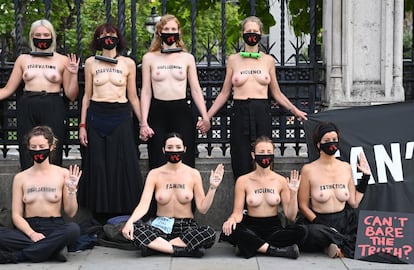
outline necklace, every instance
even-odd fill
[[[95,59],[106,62],[114,64],[117,64],[118,62],[118,60],[116,59],[118,56],[118,54],[113,58],[100,55],[95,55]]]
[[[240,56],[242,56],[244,58],[252,58],[256,59],[260,58],[261,55],[260,52],[247,52],[242,51],[240,52]]]

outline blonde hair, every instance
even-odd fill
[[[260,33],[263,34],[263,24],[259,18],[255,16],[250,16],[246,18],[242,21],[241,26],[241,30],[242,34],[243,34],[246,23],[251,22],[257,23],[258,24],[260,29]]]
[[[48,50],[48,51],[53,52],[56,50],[56,34],[53,26],[49,21],[45,19],[40,19],[42,20],[38,20],[32,23],[31,28],[29,34],[29,38],[31,50],[33,51],[37,48],[34,46],[33,39],[33,35],[35,31],[38,27],[42,26],[48,29],[51,33],[52,38],[52,42],[50,47]]]
[[[177,42],[177,47],[182,48],[185,52],[185,46],[183,41],[182,40],[182,33],[180,25],[180,23],[177,18],[173,15],[169,14],[166,14],[161,17],[160,21],[156,24],[155,29],[155,33],[150,47],[148,51],[152,52],[160,50],[162,46],[162,41],[160,35],[164,26],[170,21],[174,20],[177,24],[180,38]]]

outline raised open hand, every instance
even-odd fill
[[[371,175],[371,170],[368,162],[364,153],[365,152],[360,152],[358,156],[358,160],[357,167],[363,174],[367,175]]]
[[[224,165],[222,164],[218,164],[215,170],[216,171],[211,170],[210,179],[210,186],[214,188],[217,188],[220,184],[222,181],[224,173]]]
[[[290,173],[290,178],[287,177],[288,185],[290,190],[294,191],[298,191],[298,190],[300,183],[300,177],[301,179],[299,172],[296,170],[292,170]]]
[[[72,194],[77,192],[77,188],[79,180],[82,174],[82,172],[79,168],[78,165],[70,165],[69,170],[69,176],[65,181],[65,183],[70,193]]]
[[[78,72],[80,60],[80,58],[77,59],[77,58],[76,54],[68,54],[68,58],[69,62],[66,66],[66,68],[69,72],[73,74],[77,74]]]

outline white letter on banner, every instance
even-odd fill
[[[392,160],[388,155],[383,145],[375,145],[374,148],[375,158],[377,167],[378,179],[378,183],[386,183],[387,181],[386,169],[385,166],[387,166],[394,180],[394,181],[398,182],[403,181],[403,174],[401,158],[400,147],[399,143],[392,143],[391,148]]]
[[[350,162],[349,160],[352,170],[353,178],[355,186],[356,185],[358,185],[358,179],[360,179],[361,178],[363,174],[362,172],[358,172],[357,167],[358,159],[358,155],[362,152],[364,152],[362,147],[351,147],[350,154]],[[368,183],[372,184],[375,183],[373,176],[371,175],[370,179]],[[369,160],[367,160],[368,164],[369,166]]]
[[[406,147],[406,152],[405,159],[412,159],[413,157],[414,146],[414,142],[407,142]]]

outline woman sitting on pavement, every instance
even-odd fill
[[[142,257],[160,253],[171,254],[176,257],[203,257],[202,248],[209,248],[214,244],[216,236],[215,230],[209,226],[200,226],[194,219],[191,204],[193,197],[199,212],[205,214],[209,209],[212,203],[217,189],[223,178],[224,168],[222,164],[217,165],[215,172],[211,171],[209,188],[207,194],[204,193],[201,175],[197,170],[183,163],[182,158],[186,151],[182,137],[176,133],[169,133],[165,141],[163,149],[167,162],[166,164],[151,170],[148,174],[140,202],[125,225],[122,231],[125,238],[133,240],[135,245],[141,248]],[[157,217],[147,224],[139,220],[148,212],[153,194],[157,203]]]
[[[337,127],[332,123],[321,123],[315,129],[313,135],[313,142],[317,150],[319,150],[320,156],[317,160],[303,166],[301,173],[301,181],[298,194],[298,200],[301,213],[304,217],[302,223],[307,224],[308,235],[304,243],[301,247],[301,250],[311,252],[320,252],[324,251],[332,258],[345,256],[353,259],[355,248],[358,222],[356,213],[354,209],[358,207],[364,195],[371,173],[369,165],[363,152],[359,156],[357,167],[362,173],[362,178],[357,187],[355,186],[350,164],[337,159],[335,155],[339,145],[339,133]]]
[[[55,261],[65,262],[66,258],[61,252],[65,246],[75,243],[80,234],[79,226],[74,222],[66,223],[61,215],[62,205],[64,211],[69,217],[73,217],[77,212],[78,206],[76,192],[78,183],[81,173],[77,165],[70,166],[69,170],[50,163],[50,155],[55,148],[56,139],[51,129],[46,126],[38,126],[33,128],[27,137],[27,146],[34,161],[33,166],[17,174],[14,178],[12,192],[12,219],[17,230],[4,227],[0,227],[0,263],[15,263],[28,261],[32,262]]]
[[[234,207],[232,213],[223,226],[224,239],[235,245],[239,251],[239,255],[245,258],[249,258],[254,256],[258,253],[277,257],[285,257],[295,259],[299,256],[299,251],[298,246],[305,236],[305,232],[303,228],[295,225],[289,225],[284,228],[281,224],[281,220],[278,214],[280,205],[283,204],[283,211],[289,220],[294,221],[298,212],[297,193],[300,181],[299,173],[295,170],[291,171],[290,178],[286,178],[272,171],[272,166],[274,158],[274,146],[272,141],[266,136],[262,136],[257,138],[253,146],[252,157],[255,163],[255,170],[238,178],[236,182],[235,189]],[[247,214],[243,213],[245,204],[247,204]]]

